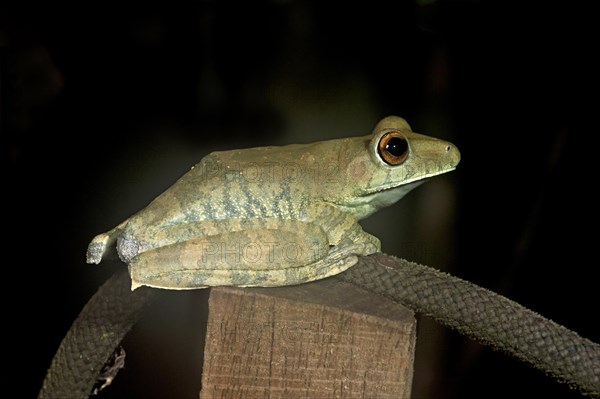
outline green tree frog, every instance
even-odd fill
[[[192,289],[213,286],[279,286],[300,284],[340,273],[355,264],[359,255],[368,255],[380,251],[380,240],[364,231],[357,221],[370,215],[379,209],[393,204],[426,179],[455,169],[460,159],[459,151],[453,144],[413,132],[405,120],[394,115],[381,120],[370,135],[309,143],[214,152],[205,157],[173,185],[144,208],[111,230],[95,237],[88,247],[87,262],[97,264],[114,244],[120,259],[128,265],[133,289],[142,285],[168,289]]]

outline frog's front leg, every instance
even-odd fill
[[[367,255],[380,251],[381,246],[379,238],[365,232],[355,219],[347,213],[340,210],[333,205],[325,203],[320,203],[309,208],[307,212],[309,219],[327,231],[328,238],[330,245],[335,246],[334,250],[343,251],[343,247],[355,245],[362,246],[364,249],[356,254]]]
[[[132,288],[143,285],[171,289],[189,289],[223,285],[240,286],[278,286],[299,284],[338,274],[356,263],[358,255],[365,255],[377,251],[379,247],[377,239],[363,232],[360,240],[354,229],[348,229],[347,237],[338,242],[332,242],[332,235],[316,223],[292,220],[268,219],[243,219],[229,222],[228,228],[222,232],[214,231],[210,234],[186,239],[175,243],[150,249],[140,253],[129,261],[129,269],[132,280]],[[184,227],[186,231],[207,231],[218,225],[206,221]],[[165,232],[169,237],[175,232]],[[351,242],[350,236],[357,240]]]

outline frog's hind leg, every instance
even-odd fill
[[[237,223],[242,228],[236,231],[229,230],[214,234],[199,236],[141,252],[129,261],[129,270],[132,281],[132,288],[143,285],[159,288],[176,289],[191,289],[209,286],[271,286],[286,285],[284,270],[311,264],[329,251],[327,235],[320,227],[306,222],[286,220],[264,220],[255,219]]]
[[[107,232],[100,234],[93,238],[93,239],[88,246],[87,250],[86,259],[87,263],[92,264],[97,264],[101,262],[102,258],[106,255],[108,250],[113,247],[118,237],[119,237],[125,226],[126,222],[123,222],[111,230]]]
[[[326,231],[316,225],[307,222],[278,220],[276,224],[263,221],[245,221],[246,227],[252,227],[237,231],[227,231],[211,235],[198,237],[145,251],[134,257],[129,263],[129,270],[132,281],[132,289],[142,285],[158,288],[175,289],[186,289],[203,288],[207,286],[255,286],[266,287],[292,285],[308,282],[337,274],[345,270],[357,262],[357,255],[365,255],[375,252],[378,246],[365,239],[355,243],[346,239],[334,246],[330,246]]]
[[[158,288],[181,290],[204,288],[211,286],[268,287],[295,285],[317,280],[336,275],[344,271],[357,263],[358,259],[357,255],[374,250],[367,244],[355,244],[333,251],[324,258],[308,264],[299,266],[283,265],[267,270],[263,269],[223,268],[185,268],[193,264],[187,262],[169,270],[158,270],[168,265],[173,258],[163,253],[161,249],[144,253],[133,259],[129,269],[132,280],[132,290],[143,285]]]

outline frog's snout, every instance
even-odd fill
[[[139,244],[135,239],[121,236],[117,240],[117,252],[120,258],[123,262],[128,263],[138,254],[139,250]]]
[[[448,163],[454,168],[458,165],[461,159],[460,151],[458,149],[454,144],[447,142],[445,147],[445,151],[446,159],[448,159]]]

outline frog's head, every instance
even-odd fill
[[[431,177],[454,170],[460,160],[460,154],[456,146],[448,142],[413,132],[405,120],[396,116],[389,116],[380,121],[375,127],[371,135],[349,139],[340,154],[339,163],[345,178],[345,185],[337,194],[331,193],[329,200],[338,207],[351,214],[358,219],[366,217],[381,208],[391,205],[403,197],[409,191]]]

